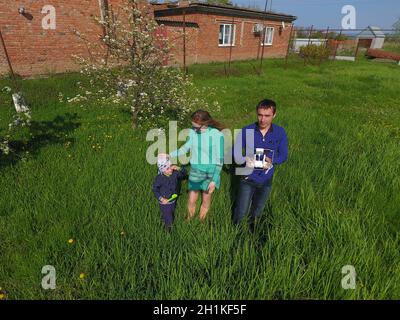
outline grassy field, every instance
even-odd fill
[[[389,41],[385,41],[383,48],[386,51],[397,53],[400,53],[400,42],[397,38],[396,40]]]
[[[290,60],[288,70],[283,69],[283,60],[266,60],[262,77],[253,73],[254,62],[234,63],[230,78],[225,77],[222,64],[190,66],[196,85],[216,88],[221,111],[210,110],[212,115],[230,128],[239,128],[255,120],[255,104],[266,96],[278,102],[276,123],[285,127],[289,138],[289,160],[277,169],[270,201],[253,235],[249,233],[246,224],[236,228],[231,224],[231,211],[236,184],[227,171],[223,171],[221,189],[216,192],[206,223],[202,224],[196,219],[190,224],[184,224],[187,182],[183,182],[183,191],[178,203],[175,228],[171,235],[162,230],[158,205],[150,188],[157,169],[145,162],[146,143],[144,131],[131,131],[129,113],[124,109],[69,105],[58,100],[58,92],[73,97],[79,76],[75,74],[23,81],[23,88],[33,113],[32,137],[28,142],[18,144],[21,150],[16,157],[0,160],[1,193],[0,200],[0,286],[10,299],[400,299],[400,294],[400,160],[400,122],[399,93],[400,69],[395,64],[375,63],[371,61],[348,62],[332,61],[318,67],[310,65],[304,68],[301,61]],[[45,264],[56,267],[57,285],[55,290],[41,289],[42,268]],[[341,268],[352,264],[357,271],[356,290],[343,290]],[[12,104],[3,93],[0,103],[1,130],[3,134],[12,115]],[[0,89],[11,82],[2,79]]]

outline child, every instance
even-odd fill
[[[158,170],[158,174],[154,181],[152,190],[159,202],[162,217],[166,230],[170,232],[174,218],[174,213],[176,206],[176,199],[169,200],[173,194],[178,194],[179,180],[184,178],[186,175],[186,170],[182,167],[172,166],[169,158],[163,155],[159,155],[157,162]]]

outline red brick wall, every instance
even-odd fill
[[[183,28],[179,26],[162,26],[161,28],[166,31],[165,34],[166,34],[171,51],[172,57],[169,64],[172,65],[183,65],[183,51],[184,45]],[[186,27],[186,63],[189,64],[196,63],[198,53],[197,48],[199,39],[198,39],[200,31],[199,28],[191,27]],[[173,20],[177,21],[177,19],[169,19]]]
[[[100,9],[98,0],[21,0],[17,1],[11,0],[0,0],[0,25],[10,58],[14,71],[18,74],[25,76],[35,74],[41,74],[77,70],[77,66],[70,57],[74,54],[87,55],[87,49],[83,43],[71,30],[76,29],[85,34],[90,39],[94,41],[102,34],[102,29],[95,23],[94,18],[100,16]],[[43,30],[42,25],[42,19],[47,15],[40,13],[44,5],[53,5],[56,10],[56,30]],[[5,74],[9,72],[2,46],[0,46],[0,74]],[[19,6],[24,6],[26,10],[34,19],[30,20],[18,13]],[[109,0],[110,5],[117,5],[120,0]]]
[[[0,25],[14,71],[18,74],[25,76],[40,74],[64,72],[78,70],[78,66],[73,62],[72,55],[89,55],[85,44],[71,31],[75,29],[82,33],[92,42],[96,42],[103,31],[93,19],[100,16],[99,0],[0,0]],[[185,19],[189,22],[196,22],[200,28],[187,28],[187,63],[201,63],[213,61],[223,61],[229,58],[229,47],[218,47],[219,22],[232,22],[230,17],[205,14],[188,14]],[[259,46],[260,37],[254,36],[252,29],[254,24],[261,21],[251,19],[235,18],[236,30],[235,45],[232,49],[232,60],[256,58]],[[275,26],[273,46],[265,46],[264,57],[285,56],[290,30],[290,24],[286,23],[286,29],[279,35],[280,22],[267,21],[268,26]],[[174,46],[173,52],[178,63],[183,64],[183,37],[181,36],[182,28],[169,26],[166,28],[169,39]],[[46,16],[41,11],[44,5],[53,5],[56,10],[56,30],[43,30],[42,25],[42,19]],[[7,74],[9,71],[3,48],[0,45],[0,74]],[[19,6],[24,6],[27,13],[33,17],[32,21],[18,13]],[[108,0],[109,4],[117,11],[120,4],[123,0]],[[175,16],[167,19],[182,21],[182,16]]]
[[[232,23],[232,18],[230,17],[207,14],[186,14],[186,22],[194,22],[199,25],[199,29],[191,28],[187,28],[188,33],[187,46],[187,58],[188,63],[202,63],[229,60],[230,47],[222,47],[218,45],[219,29],[220,23]],[[260,20],[244,18],[234,18],[234,24],[236,25],[235,44],[231,49],[231,60],[240,60],[256,58],[258,54],[261,55],[262,46],[259,45],[261,38],[253,33],[253,28],[254,24],[264,22]],[[280,33],[279,28],[283,23],[276,21],[264,21],[265,25],[270,27],[274,27],[274,36],[272,46],[266,45],[264,48],[264,57],[280,57],[285,56],[290,34],[291,24],[285,22],[285,29]],[[180,63],[183,58],[182,47],[182,38],[177,41],[171,41],[177,44],[174,52]],[[176,27],[167,27],[169,34],[169,39],[176,39],[178,29],[182,32],[182,28]],[[182,16],[172,16],[161,18],[165,20],[183,21]]]

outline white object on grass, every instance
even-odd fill
[[[17,112],[18,113],[25,112],[29,111],[29,109],[25,102],[24,98],[21,93],[13,93],[12,96],[15,108]]]

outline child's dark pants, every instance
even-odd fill
[[[165,227],[171,227],[173,223],[174,217],[174,213],[176,206],[176,201],[173,202],[168,204],[161,204],[160,202],[160,206],[162,219],[165,225]]]

